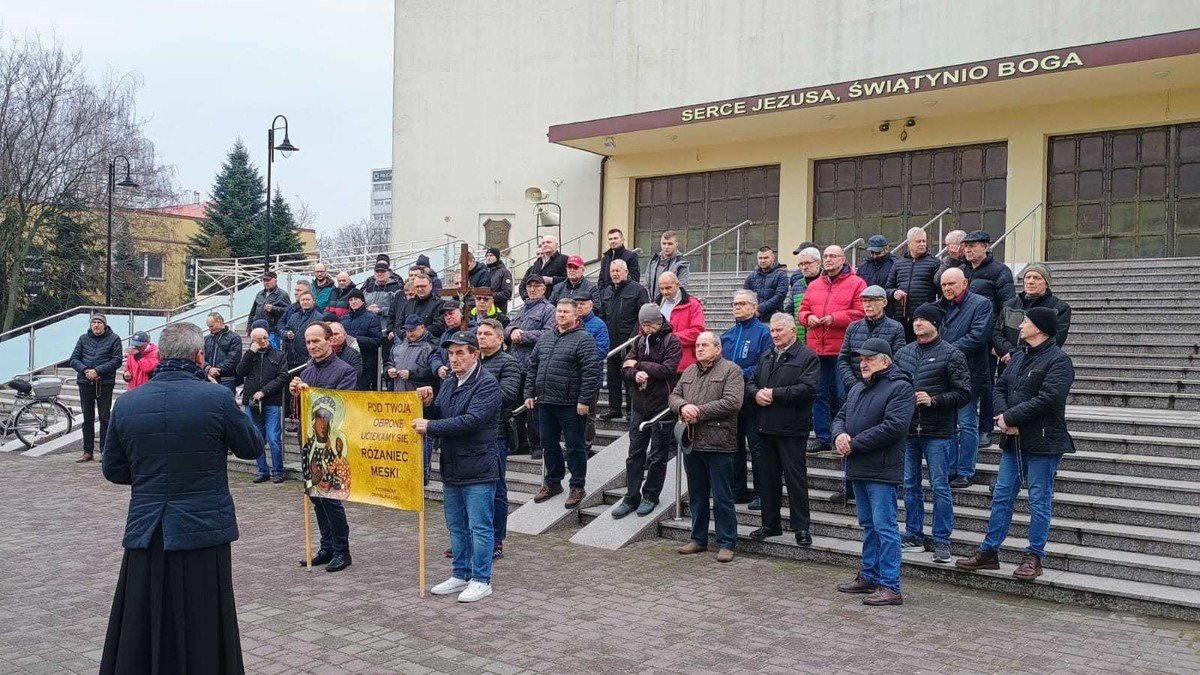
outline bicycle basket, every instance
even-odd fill
[[[61,379],[57,378],[37,378],[32,381],[32,390],[31,395],[36,398],[52,398],[58,396],[61,392],[63,384]]]

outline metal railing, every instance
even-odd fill
[[[636,340],[637,336],[635,335],[611,350],[607,354],[605,360],[606,361],[617,355],[630,346]]]
[[[683,455],[682,448],[676,448],[676,469],[675,474],[676,480],[675,493],[674,520],[682,520],[682,511]],[[666,408],[639,425],[639,431],[643,431],[652,426],[658,424],[663,424],[662,418],[672,412],[670,408]]]
[[[706,285],[705,298],[711,297],[712,267],[712,245],[717,241],[722,239],[732,233],[738,232],[745,226],[753,223],[749,220],[745,220],[718,234],[681,255],[685,258],[703,249],[707,249],[706,266]],[[735,240],[735,273],[740,272],[741,254],[741,239],[739,235]]]
[[[941,242],[943,238],[943,218],[953,211],[949,207],[945,208],[919,228],[928,234],[928,228],[936,221],[938,224],[938,237],[937,241]],[[911,240],[911,236],[906,236],[905,240],[891,250],[892,255],[896,254],[900,249],[906,247]]]
[[[865,243],[865,238],[860,237],[842,247],[844,255],[849,252],[851,260],[850,266],[853,270],[857,268],[857,248],[859,244]]]
[[[1038,220],[1037,215],[1038,211],[1042,209],[1044,203],[1040,202],[1032,208],[1010,228],[1003,233],[997,240],[989,245],[987,250],[991,252],[1000,244],[1013,235],[1022,224],[1031,219],[1032,232],[1029,238],[1030,242],[1030,254],[1026,264],[1031,263],[1037,260],[1038,230]],[[1017,272],[1015,260],[1013,266],[1014,274]]]

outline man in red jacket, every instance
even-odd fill
[[[835,245],[826,248],[822,256],[822,274],[807,286],[798,317],[801,323],[807,327],[806,343],[819,357],[820,373],[817,396],[813,404],[813,426],[818,441],[810,452],[832,451],[831,423],[840,409],[844,395],[837,371],[837,360],[848,325],[865,317],[861,296],[866,287],[865,281],[856,275],[846,262],[842,248]]]
[[[677,275],[671,272],[664,272],[659,276],[658,285],[659,295],[655,297],[655,303],[659,305],[662,315],[671,323],[673,335],[681,342],[682,354],[676,373],[681,374],[687,367],[696,362],[695,349],[696,338],[707,329],[703,307],[698,299],[690,295],[681,287]]]
[[[150,341],[148,334],[143,331],[137,331],[131,338],[131,347],[125,351],[125,369],[121,376],[127,384],[127,390],[133,389],[148,382],[155,368],[160,362],[158,347]]]

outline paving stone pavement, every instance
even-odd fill
[[[917,580],[905,580],[905,606],[867,609],[854,597],[835,593],[834,584],[851,576],[846,568],[748,556],[722,566],[712,554],[682,557],[664,540],[643,541],[616,552],[569,544],[567,530],[536,537],[513,535],[494,573],[495,595],[475,605],[460,605],[451,598],[417,598],[415,514],[348,504],[354,565],[344,573],[307,572],[296,565],[302,554],[303,499],[298,483],[252,485],[248,473],[230,477],[242,534],[233,546],[235,586],[248,673],[611,673],[658,672],[714,673],[1027,672],[1050,673],[1143,672],[1194,673],[1200,671],[1200,625],[1098,611]],[[74,454],[34,458],[0,454],[0,470],[9,487],[7,526],[0,540],[0,673],[96,672],[119,564],[129,489],[104,482],[97,465],[73,465]],[[438,502],[430,502],[427,518],[430,585],[448,576],[448,562],[439,555],[448,544]]]

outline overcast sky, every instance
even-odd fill
[[[317,227],[325,230],[370,214],[370,170],[391,164],[393,0],[71,0],[0,0],[0,21],[5,33],[56,35],[68,51],[80,50],[89,72],[98,78],[108,72],[138,74],[143,85],[138,95],[139,114],[149,120],[145,132],[155,144],[161,162],[175,165],[180,188],[207,196],[217,170],[236,138],[241,137],[265,176],[266,131],[276,113],[288,116],[291,141],[302,150],[286,159],[275,158],[273,181],[293,204],[299,196],[317,213]]]

